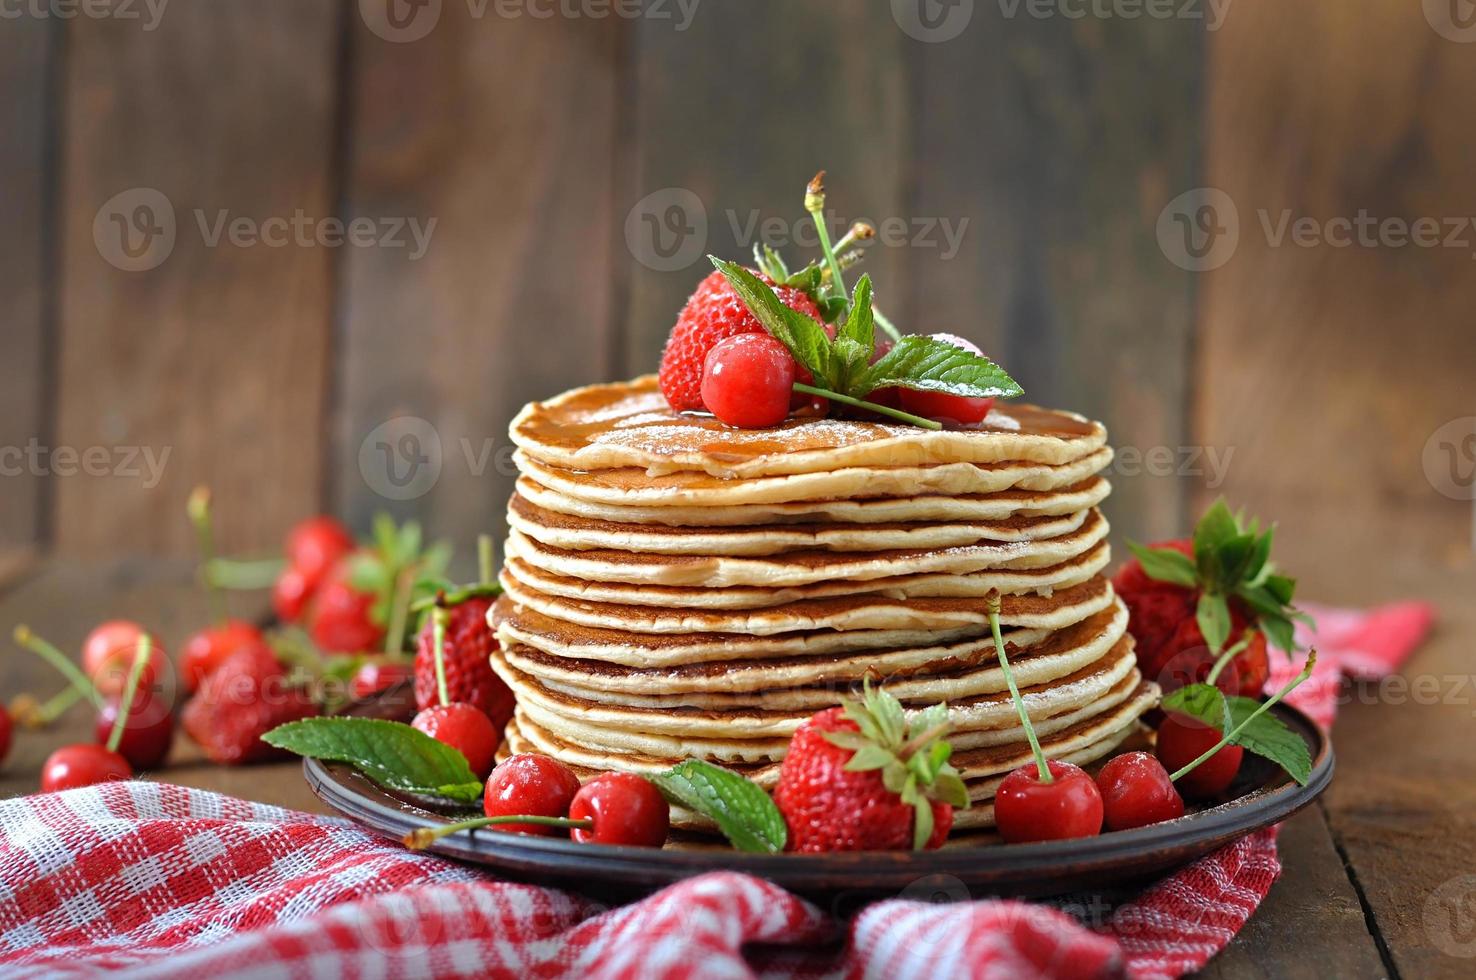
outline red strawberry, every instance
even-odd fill
[[[948,744],[939,740],[947,724],[947,707],[938,704],[906,723],[901,705],[890,694],[868,688],[864,700],[817,713],[795,733],[782,766],[774,798],[789,828],[788,850],[805,852],[920,849],[941,847],[952,825],[954,806],[968,806],[967,790],[956,771],[947,764]]]
[[[450,608],[444,648],[444,667],[450,701],[470,703],[488,716],[500,732],[511,718],[514,704],[513,693],[490,667],[490,656],[499,647],[487,620],[487,613],[493,600],[487,597],[472,597]],[[428,620],[418,636],[415,664],[415,688],[417,707],[422,710],[439,703],[434,657],[432,623]]]
[[[704,411],[701,393],[704,363],[708,352],[720,340],[740,334],[764,332],[764,328],[731,287],[721,272],[714,271],[700,283],[683,308],[666,344],[659,371],[660,389],[675,411]],[[821,312],[810,296],[797,288],[780,286],[774,288],[781,301],[793,309],[821,322]],[[800,369],[798,380],[809,382],[808,373]],[[768,284],[773,286],[773,280],[760,276]]]
[[[375,593],[355,588],[351,581],[350,561],[346,558],[336,566],[314,596],[308,615],[309,631],[314,642],[323,651],[333,653],[351,653],[379,648],[384,639],[384,627],[374,619],[373,610],[378,599]]]
[[[261,643],[236,651],[204,680],[198,692],[186,705],[181,716],[184,728],[212,762],[233,765],[284,757],[286,753],[261,741],[261,736],[281,724],[319,714],[319,708],[307,691],[290,685],[282,666],[269,648]]]

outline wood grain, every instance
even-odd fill
[[[355,524],[364,525],[376,509],[425,518],[432,532],[469,536],[500,525],[513,476],[505,427],[522,403],[607,376],[612,345],[610,162],[614,154],[619,93],[618,53],[626,23],[617,19],[497,17],[495,5],[475,19],[464,5],[447,3],[435,28],[420,40],[391,44],[354,20],[350,161],[344,204],[348,215],[417,217],[436,222],[425,256],[412,260],[401,250],[357,249],[346,255],[340,307],[342,354],[333,464],[334,504]],[[375,467],[360,468],[360,449],[376,427],[399,415],[423,418],[440,446],[440,478],[421,495],[398,501],[380,456]]]
[[[653,371],[677,313],[697,282],[712,271],[705,255],[748,259],[756,238],[781,248],[794,268],[819,254],[806,245],[813,228],[803,209],[805,185],[817,170],[828,169],[828,201],[833,236],[855,220],[905,220],[904,180],[908,159],[902,41],[886,5],[827,0],[797,4],[773,0],[751,0],[742,4],[701,4],[685,32],[666,21],[640,20],[634,58],[631,172],[617,196],[618,269],[626,284],[623,374],[632,375]],[[678,268],[660,260],[642,213],[664,214],[674,188],[688,193],[691,235],[670,242]],[[901,246],[873,245],[864,268],[877,281],[877,305],[902,315]],[[779,222],[766,236],[763,220]],[[625,236],[627,222],[634,224],[633,238]]]
[[[1323,573],[1371,557],[1409,570],[1435,561],[1462,565],[1471,561],[1471,502],[1444,495],[1426,477],[1422,459],[1427,440],[1448,420],[1476,417],[1476,333],[1469,325],[1476,290],[1473,263],[1476,145],[1464,96],[1476,83],[1471,47],[1446,40],[1428,26],[1418,6],[1388,0],[1358,6],[1243,0],[1212,42],[1207,182],[1229,194],[1239,215],[1239,245],[1225,266],[1204,274],[1202,342],[1197,372],[1198,429],[1204,441],[1236,449],[1225,493],[1264,518],[1281,520],[1278,553],[1314,589]],[[1356,219],[1362,211],[1374,219],[1460,218],[1466,222],[1463,247],[1301,245],[1269,236],[1285,214],[1318,222]]]
[[[69,55],[64,120],[59,396],[56,442],[82,453],[101,446],[92,474],[55,477],[57,543],[62,552],[181,554],[192,541],[182,506],[192,484],[217,485],[220,545],[235,550],[276,546],[288,523],[318,505],[322,410],[330,325],[330,250],[318,246],[209,244],[195,213],[212,226],[224,209],[230,220],[325,216],[332,205],[330,171],[338,4],[330,0],[265,0],[247,5],[177,5],[149,32],[133,20],[83,18],[67,21]],[[94,239],[94,219],[115,194],[139,188],[156,190],[172,204],[177,238],[161,265],[146,271],[125,271],[108,262]],[[163,476],[155,486],[133,451],[150,451]],[[114,231],[107,248],[116,259],[119,239]]]
[[[1118,534],[1149,540],[1178,533],[1186,517],[1185,503],[1200,478],[1177,473],[1190,437],[1185,411],[1191,386],[1192,278],[1160,253],[1154,228],[1164,200],[1195,183],[1201,125],[1202,28],[1197,22],[1169,19],[1003,17],[992,5],[980,5],[962,34],[937,43],[910,42],[915,81],[912,214],[968,224],[956,256],[919,249],[909,251],[914,331],[954,331],[975,338],[1019,379],[1030,401],[1066,407],[1106,421],[1119,455],[1110,514]],[[1150,470],[1138,456],[1156,449],[1173,460]]]
[[[54,103],[54,24],[44,19],[24,18],[7,22],[0,34],[0,89],[8,94],[0,103],[0,172],[7,186],[0,196],[0,336],[5,346],[0,363],[0,488],[0,554],[17,555],[42,543],[45,478],[34,472],[22,455],[34,438],[39,445],[47,439],[49,399],[46,339],[47,287],[53,239],[48,206],[53,199],[54,184],[49,156]]]

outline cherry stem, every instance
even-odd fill
[[[1210,671],[1205,678],[1205,683],[1213,685],[1226,666],[1241,652],[1248,647],[1250,640],[1248,631],[1242,639],[1218,656]]]
[[[991,595],[989,599],[990,606],[989,617],[998,659],[1037,765],[1039,782],[1047,784],[1053,783],[1054,779],[1019,690],[1011,667],[1009,663],[1001,633],[999,615],[999,599],[997,595]]]
[[[59,671],[68,680],[69,684],[84,696],[89,698],[97,709],[102,710],[103,701],[94,684],[69,658],[53,645],[33,633],[28,626],[18,624],[13,633],[15,642],[24,648],[40,656]]]
[[[450,702],[444,662],[444,650],[448,612],[444,607],[437,605],[432,613],[433,652],[439,702],[443,707]]]
[[[425,849],[437,840],[455,833],[492,826],[512,824],[525,824],[570,829],[593,829],[594,823],[593,819],[576,819],[542,816],[502,815],[504,816],[475,818],[433,828],[420,828],[405,836],[402,841],[406,847],[415,850]]]
[[[84,691],[74,685],[70,685],[39,706],[37,717],[40,724],[45,725],[50,723],[86,696]]]
[[[1206,761],[1228,745],[1253,721],[1267,711],[1298,686],[1310,677],[1316,662],[1316,650],[1312,649],[1303,670],[1278,692],[1263,703],[1253,712],[1223,736],[1219,742],[1188,764],[1169,776],[1171,781],[1176,781]]]
[[[902,335],[898,328],[873,304],[873,319],[876,326],[880,328],[889,338],[894,344],[900,342]]]
[[[848,306],[850,301],[841,268],[835,254],[824,218],[825,195],[823,185],[824,171],[820,171],[811,181],[807,187],[804,202],[805,209],[811,216],[816,226],[818,241],[831,274],[831,289],[841,297]]]
[[[213,523],[211,515],[211,493],[208,487],[201,485],[193,490],[187,502],[187,512],[195,530],[200,554],[199,571],[218,621],[225,621],[228,617],[228,610],[224,593],[213,583],[207,571],[214,558],[214,544]]]
[[[207,585],[218,589],[241,590],[257,590],[270,588],[286,566],[286,561],[279,559],[264,559],[248,560],[215,558],[204,563],[202,574]]]
[[[865,222],[854,222],[847,231],[834,245],[834,250],[843,268],[847,265],[843,251],[847,248],[858,243],[868,242],[876,236],[875,228]],[[859,248],[853,252],[859,262],[860,253]]]
[[[793,391],[822,397],[855,407],[865,409],[906,422],[912,425],[931,430],[941,430],[942,426],[939,422],[921,417],[896,409],[863,400],[800,382],[794,382]]]
[[[478,553],[479,585],[486,586],[492,583],[494,575],[495,556],[493,539],[491,535],[483,534],[477,538]]]
[[[392,598],[390,622],[385,637],[384,651],[387,655],[403,652],[410,603],[417,571],[413,564],[399,570],[395,578],[395,586]]]
[[[152,648],[152,637],[145,631],[140,636],[120,700],[118,710],[106,747],[109,752],[116,752],[123,736],[138,688],[143,669],[149,659]]]

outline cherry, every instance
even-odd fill
[[[97,625],[85,639],[82,650],[83,669],[101,694],[116,694],[122,691],[134,653],[144,632],[144,628],[135,622],[124,620],[111,620]],[[166,676],[169,666],[164,651],[157,638],[151,635],[152,647],[148,662],[143,669],[140,682],[147,687]]]
[[[726,338],[712,347],[706,356],[701,391],[703,401],[708,410],[728,425],[751,429],[777,426],[788,416],[796,377],[796,363],[783,343],[766,333],[749,333]]]
[[[297,623],[302,617],[311,594],[307,578],[300,569],[289,565],[278,575],[273,586],[272,594],[273,608],[278,618],[287,623]]]
[[[266,642],[262,632],[251,624],[240,620],[228,619],[221,623],[199,631],[188,639],[181,654],[180,666],[186,690],[191,693],[197,690],[202,680],[216,669],[235,652],[245,647]]]
[[[609,772],[595,778],[582,786],[574,796],[569,809],[570,820],[591,820],[593,825],[586,829],[577,827],[571,830],[572,839],[581,842],[617,845],[661,847],[665,842],[669,831],[670,811],[666,800],[651,782],[633,773]]]
[[[1006,842],[1017,843],[1090,837],[1100,833],[1103,819],[1103,800],[1096,784],[1084,770],[1069,763],[1049,760],[1048,766],[1052,781],[1043,781],[1037,767],[1033,764],[1016,769],[1005,777],[997,790],[994,803],[997,831]]]
[[[332,517],[318,516],[299,522],[289,532],[286,542],[286,554],[290,566],[299,572],[308,593],[314,591],[342,558],[355,549],[354,540],[346,528]]]
[[[1183,816],[1185,809],[1184,803],[1162,763],[1148,752],[1134,751],[1113,758],[1097,773],[1096,782],[1102,798],[1106,827],[1111,830],[1125,830],[1162,822]]]
[[[75,744],[58,749],[47,758],[42,768],[40,788],[43,793],[89,786],[110,781],[132,779],[133,771],[128,762],[121,754],[96,744]]]
[[[11,746],[12,738],[12,720],[10,715],[3,705],[0,705],[0,764],[5,759]]]
[[[484,798],[484,811],[488,817],[520,815],[563,817],[569,814],[571,802],[580,789],[579,779],[569,767],[548,756],[533,754],[517,754],[497,765],[486,784]],[[556,828],[544,825],[510,823],[498,825],[497,829],[507,832],[542,835],[553,835]]]
[[[967,425],[981,423],[987,416],[994,403],[995,398],[973,398],[930,391],[921,391],[905,388],[900,391],[901,407],[908,412],[928,418]],[[946,333],[932,334],[933,339],[942,341],[976,354],[984,354],[979,347],[966,339]]]
[[[140,688],[135,697],[116,748],[134,770],[152,770],[160,767],[167,757],[172,745],[174,718],[165,702]],[[108,697],[98,715],[94,730],[95,739],[99,745],[105,745],[110,738],[119,713],[120,701],[118,697]]]
[[[490,719],[475,706],[462,702],[432,705],[418,713],[412,721],[412,727],[461,752],[478,779],[485,779],[492,769],[496,750],[500,742],[500,734]]]
[[[354,699],[363,700],[385,691],[403,681],[413,678],[413,664],[398,662],[372,661],[361,665],[350,681],[350,694]]]
[[[1175,772],[1192,763],[1222,741],[1222,732],[1191,717],[1170,712],[1158,728],[1155,754],[1167,771]],[[1175,783],[1185,796],[1198,799],[1213,798],[1224,793],[1236,776],[1242,762],[1243,750],[1239,745],[1227,745],[1195,768],[1181,776]]]

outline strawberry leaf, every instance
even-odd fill
[[[901,338],[891,350],[854,381],[848,394],[859,398],[879,388],[900,387],[978,398],[1016,396],[1022,393],[1020,386],[1001,368],[988,358],[934,338],[910,335]]]
[[[1228,603],[1224,596],[1217,593],[1205,592],[1200,595],[1197,606],[1196,617],[1199,627],[1207,645],[1217,655],[1222,651],[1229,638],[1232,623]]]
[[[1178,551],[1171,549],[1159,549],[1149,548],[1130,540],[1126,544],[1139,561],[1145,573],[1152,579],[1163,581],[1189,588],[1196,588],[1199,583],[1194,563],[1189,557]]]
[[[755,853],[778,853],[783,851],[787,841],[787,827],[782,815],[768,794],[756,784],[735,772],[700,760],[691,759],[678,764],[668,771],[652,777],[652,781],[668,800],[709,818],[738,850]]]
[[[448,798],[461,802],[474,802],[480,798],[483,788],[461,753],[406,724],[375,719],[346,717],[317,717],[286,723],[262,735],[263,742],[302,756],[350,764],[381,785],[401,791]]]

